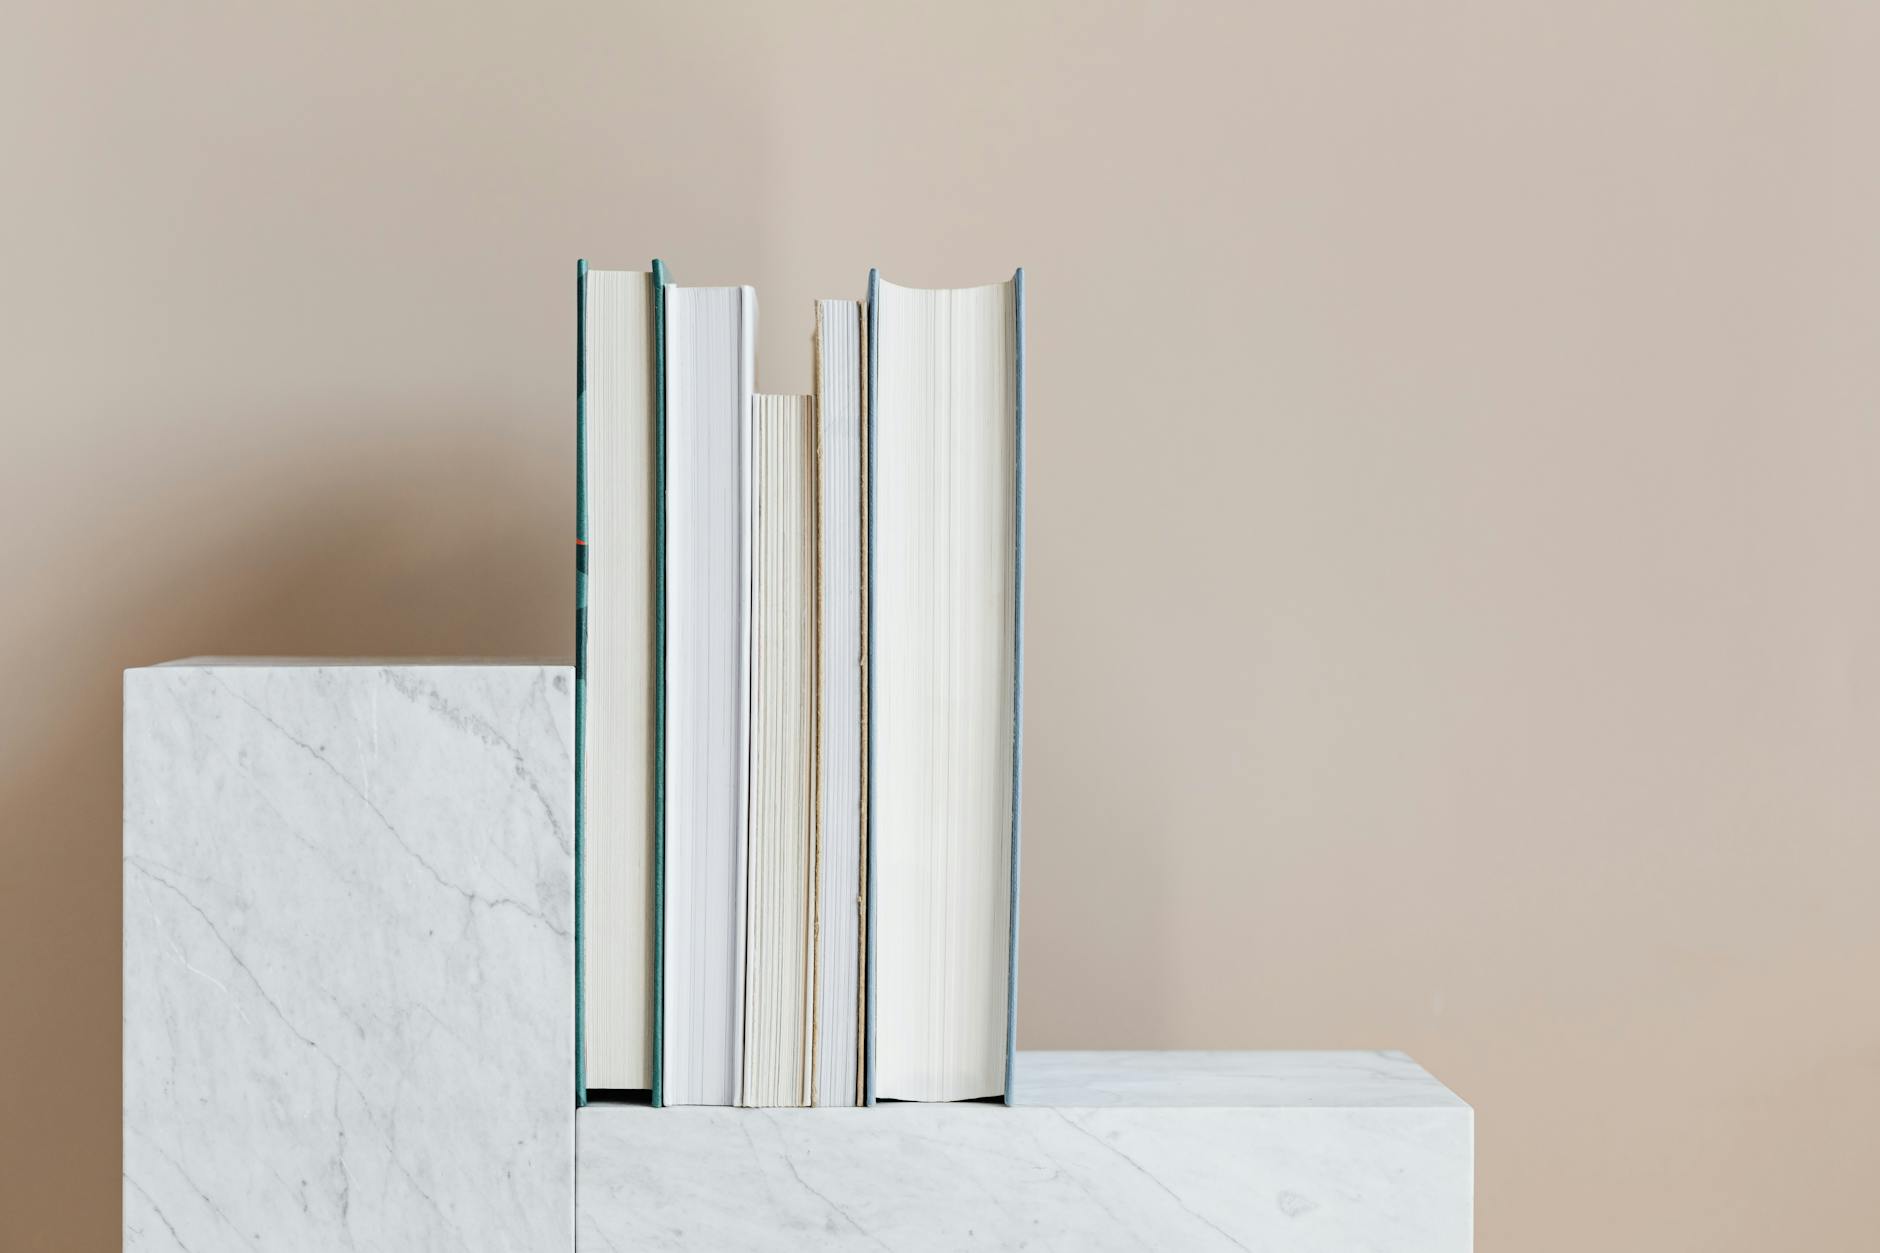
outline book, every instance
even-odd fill
[[[817,302],[814,347],[818,515],[817,821],[816,838],[814,1073],[813,1105],[850,1106],[861,1103],[865,902],[863,890],[864,740],[864,573],[863,340],[862,307],[858,301],[826,300]]]
[[[750,511],[751,461],[749,415],[754,388],[756,297],[751,287],[687,287],[661,284],[663,479],[663,743],[657,908],[660,933],[659,1078],[655,1101],[662,1104],[731,1105],[738,1103],[742,1070],[748,820]]]
[[[652,1082],[652,928],[654,756],[654,584],[655,351],[653,281],[648,273],[593,270],[578,266],[577,435],[577,747],[578,938],[577,1100],[585,1103],[590,1089],[650,1089]]]
[[[815,421],[811,396],[756,395],[752,408],[753,482],[751,620],[751,720],[747,946],[744,993],[744,1052],[740,1105],[765,1107],[808,1105],[811,1101],[814,1015],[816,710],[817,667]]]
[[[936,1101],[1010,1097],[1016,1010],[1022,679],[1023,397],[1023,270],[1002,284],[953,290],[898,288],[871,272],[869,283],[868,816],[870,1026],[869,1099]]]

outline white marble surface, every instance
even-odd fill
[[[1467,1105],[1400,1053],[1020,1053],[1015,1085],[1019,1106],[886,1104],[870,1109],[774,1110],[593,1106],[578,1113],[577,1235],[581,1253],[609,1250],[1255,1250],[1459,1253],[1472,1247],[1473,1113]]]
[[[1015,1104],[1072,1107],[1240,1107],[1467,1108],[1463,1101],[1401,1051],[1029,1051],[1022,1054],[1014,1085]]]
[[[140,1250],[526,1250],[558,1253],[572,1246],[572,670],[561,665],[263,662],[229,659],[134,670],[125,674],[124,978],[124,1248]]]

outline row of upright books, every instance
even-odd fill
[[[656,260],[648,273],[578,269],[577,1100],[649,1095],[654,1105],[850,1106],[882,1100],[1010,1099],[1017,966],[1022,641],[1024,272],[1000,284],[942,291],[898,287],[869,272],[865,299],[816,302],[812,395],[769,395],[756,391],[756,295],[751,287],[679,287]]]

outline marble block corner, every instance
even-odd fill
[[[573,675],[564,665],[199,659],[124,674],[123,968],[124,1246],[127,1250],[567,1250],[573,1243]]]

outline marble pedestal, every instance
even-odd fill
[[[1473,1115],[1467,1106],[1400,1053],[1025,1053],[1018,1058],[1015,1105],[883,1105],[869,1110],[573,1109],[572,672],[563,666],[199,660],[126,672],[124,876],[124,1248],[137,1250],[414,1251],[791,1250],[1359,1250],[1458,1253],[1472,1244]]]
[[[573,1246],[572,671],[563,665],[192,661],[126,672],[124,719],[124,1248],[140,1250],[245,1251],[429,1250],[561,1253]]]
[[[1111,1250],[1465,1253],[1472,1245],[1473,1113],[1467,1105],[1400,1053],[1070,1053],[1020,1053],[1015,1082],[1018,1106],[887,1104],[864,1110],[743,1110],[590,1105],[577,1115],[577,1228],[579,1253],[619,1250]]]

